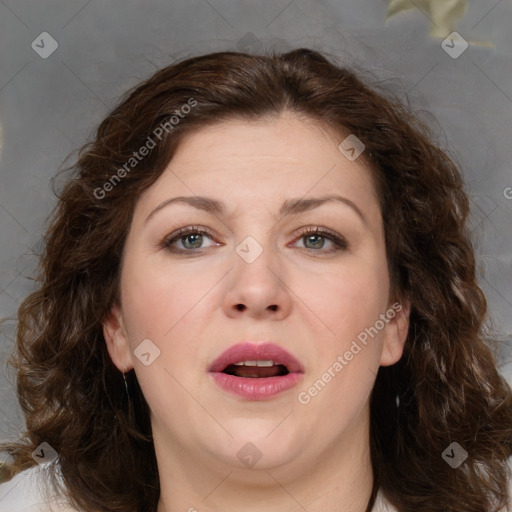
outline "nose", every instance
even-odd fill
[[[284,266],[280,263],[278,255],[268,247],[263,247],[253,242],[249,246],[241,244],[233,257],[234,268],[228,275],[227,289],[224,299],[224,310],[227,315],[233,318],[243,316],[260,319],[267,318],[273,320],[280,320],[289,315],[292,302],[291,291]],[[256,254],[261,253],[254,259],[245,255],[250,253],[244,251],[248,246],[253,253],[257,250]]]

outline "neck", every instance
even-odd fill
[[[192,512],[217,512],[221,510],[237,510],[241,512],[261,512],[261,504],[265,503],[265,512],[279,512],[286,510],[301,512],[325,512],[342,510],[346,512],[366,512],[373,485],[373,474],[369,446],[369,423],[367,414],[352,429],[309,460],[307,454],[300,460],[289,461],[279,466],[265,469],[243,469],[220,462],[218,457],[187,451],[159,434],[158,428],[154,428],[155,447],[160,478],[161,492],[157,512],[187,511]]]

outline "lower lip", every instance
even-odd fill
[[[210,374],[216,383],[223,389],[233,394],[248,400],[265,400],[273,397],[296,386],[302,378],[303,373],[290,373],[284,376],[260,378],[249,378],[239,377],[220,372],[211,372]]]

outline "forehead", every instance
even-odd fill
[[[337,148],[344,136],[320,121],[286,111],[277,116],[268,116],[250,120],[238,118],[230,118],[202,128],[185,138],[180,144],[174,158],[191,162],[198,161],[204,161],[205,152],[216,158],[235,159],[239,157],[265,160],[269,158],[274,158],[283,162],[301,159],[308,161],[315,159],[322,161],[328,147],[332,151]],[[335,151],[336,156],[340,155]]]
[[[364,203],[367,210],[376,207],[377,200],[371,172],[361,158],[351,161],[337,148],[347,134],[340,134],[318,121],[308,118],[299,117],[291,113],[284,113],[280,116],[263,118],[255,120],[231,119],[201,128],[185,137],[162,175],[141,197],[142,209],[146,210],[173,196],[208,196],[222,201],[233,215],[237,212],[263,205],[268,210],[282,211],[282,205],[291,198],[309,198],[336,194],[342,195],[355,202]]]

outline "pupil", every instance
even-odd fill
[[[186,240],[190,238],[196,238],[195,242],[196,240],[196,243],[198,239],[201,240],[202,235],[200,234],[190,234],[188,235],[184,235],[186,236],[182,237],[182,241],[185,240],[184,246],[187,247],[187,245]],[[201,244],[199,242],[199,247],[200,247]],[[192,242],[192,245],[194,245],[194,242]],[[198,248],[194,246],[194,247],[191,248]]]
[[[306,237],[308,241],[311,240],[317,239],[322,239],[323,237],[319,235],[311,235]],[[324,243],[320,244],[320,248],[324,245],[322,244]],[[314,245],[314,242],[313,243]]]

